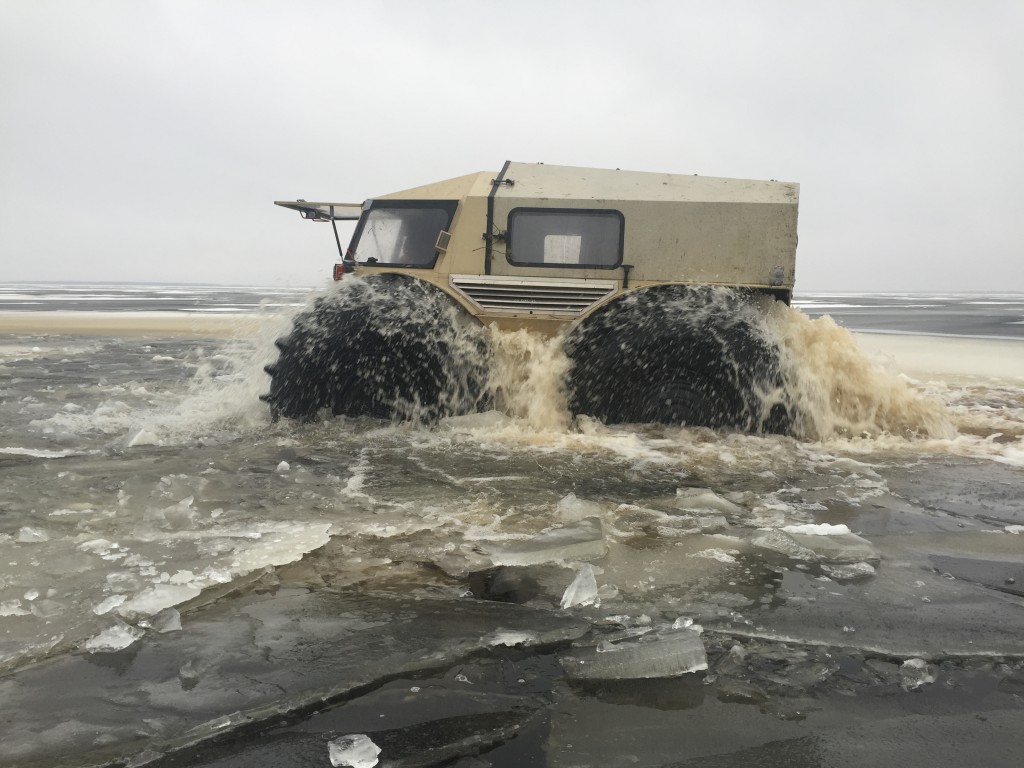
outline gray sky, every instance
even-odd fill
[[[802,183],[797,290],[1024,290],[1024,193],[1024,4],[1018,0],[894,2],[642,2],[361,2],[221,0],[0,0],[0,280],[178,281],[299,286],[323,284],[335,259],[330,230],[270,204],[282,197],[352,201],[478,170],[498,170],[504,160],[795,181]]]

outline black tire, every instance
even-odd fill
[[[785,403],[777,349],[765,336],[761,311],[751,295],[728,289],[668,285],[634,291],[598,309],[569,332],[564,345],[571,364],[568,385],[568,396],[571,412],[591,416],[608,423],[666,423],[754,432],[789,433],[791,422]]]
[[[281,354],[277,362],[265,367],[271,378],[270,392],[261,398],[270,404],[272,416],[307,421],[315,420],[324,408],[335,414],[397,420],[412,419],[427,421],[454,414],[474,412],[484,406],[489,356],[485,330],[447,295],[429,283],[400,275],[386,274],[343,283],[336,292],[316,300],[313,310],[297,315],[291,335],[276,342]]]

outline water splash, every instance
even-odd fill
[[[956,433],[949,410],[942,402],[912,387],[907,379],[889,373],[866,356],[850,332],[840,327],[827,315],[814,320],[795,309],[775,303],[765,315],[766,322],[773,330],[795,422],[795,434],[808,439],[826,439],[834,436],[869,437],[887,434],[910,438],[917,437],[951,439]]]

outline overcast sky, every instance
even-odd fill
[[[797,290],[935,290],[1024,291],[1024,1],[814,2],[553,2],[383,2],[215,0],[0,0],[0,281],[109,280],[314,286],[327,280],[335,255],[330,229],[270,204],[283,197],[351,201],[480,170],[497,171],[505,160],[790,181],[801,183]]]

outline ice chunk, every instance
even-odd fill
[[[569,678],[598,680],[668,678],[707,669],[707,658],[700,634],[690,629],[680,629],[649,633],[639,638],[603,644],[600,650],[593,648],[579,649],[561,658],[560,662]]]
[[[604,510],[602,506],[597,502],[580,499],[573,493],[571,493],[561,499],[556,506],[556,512],[561,519],[570,522],[578,521],[588,517],[600,516]]]
[[[282,461],[276,466],[275,472],[280,473],[287,473],[290,469],[290,464],[286,461]]]
[[[146,589],[120,606],[117,611],[122,615],[129,616],[134,614],[145,615],[153,615],[167,608],[181,603],[198,596],[201,592],[200,588],[190,585],[157,584]]]
[[[41,529],[28,526],[22,526],[19,530],[16,541],[20,543],[34,543],[45,542],[49,540],[49,534]]]
[[[791,535],[797,544],[807,548],[814,552],[817,557],[835,563],[852,563],[870,561],[878,561],[879,557],[871,543],[858,535],[850,533],[829,535],[792,533]]]
[[[52,618],[62,613],[65,607],[62,603],[49,599],[42,599],[31,602],[30,609],[33,615],[46,619]]]
[[[851,580],[870,577],[875,575],[876,571],[874,567],[870,563],[864,562],[832,565],[823,563],[821,566],[823,572],[834,579],[842,581],[845,580]]]
[[[0,617],[7,616],[21,616],[28,615],[31,613],[22,607],[20,599],[12,599],[0,602]]]
[[[687,556],[693,557],[697,557],[714,560],[719,562],[731,564],[737,562],[735,555],[739,553],[735,550],[730,552],[720,548],[710,548],[691,553]]]
[[[1024,525],[1008,525],[1003,528],[1007,533],[1014,534],[1024,534]]]
[[[924,659],[918,658],[913,658],[903,662],[900,668],[901,684],[904,689],[909,690],[913,690],[919,688],[920,686],[932,683],[936,680],[937,675],[935,669],[929,665]]]
[[[180,615],[176,609],[172,608],[167,608],[157,614],[148,622],[150,627],[158,633],[164,633],[176,631],[180,631],[182,627]]]
[[[578,571],[575,578],[566,589],[561,600],[561,608],[566,609],[578,605],[592,605],[598,602],[598,589],[593,568],[590,564],[585,564]]]
[[[155,522],[164,528],[181,530],[191,528],[197,513],[193,506],[194,496],[189,496],[182,499],[177,503],[158,510],[147,510],[144,519]]]
[[[102,601],[93,608],[93,612],[98,615],[102,615],[107,613],[125,602],[127,598],[125,595],[112,595]]]
[[[353,734],[334,739],[328,743],[330,763],[337,768],[343,766],[350,768],[372,768],[378,764],[378,756],[382,751],[366,734]]]
[[[128,442],[128,447],[145,446],[157,445],[159,442],[159,438],[153,432],[143,429],[136,433]]]
[[[145,630],[122,623],[118,623],[85,642],[83,648],[91,653],[117,651],[127,647],[143,636]]]
[[[825,524],[803,524],[799,525],[791,525],[782,527],[783,531],[793,534],[816,535],[842,535],[851,533],[849,527],[844,524],[835,525]]]
[[[512,647],[518,645],[523,645],[530,646],[538,643],[539,637],[534,632],[521,631],[498,629],[485,639],[485,643],[489,646],[505,646]]]
[[[530,539],[501,545],[482,546],[495,565],[515,565],[522,566],[569,560],[585,560],[603,557],[608,550],[604,539],[602,522],[597,518],[589,517],[574,525],[548,531]]]
[[[718,495],[709,489],[703,488],[678,488],[674,504],[677,508],[689,510],[714,510],[729,514],[743,514],[743,509],[734,503]]]
[[[818,559],[814,551],[802,545],[791,535],[779,529],[772,529],[760,531],[752,537],[751,542],[753,546],[774,551],[796,560],[812,561]]]

